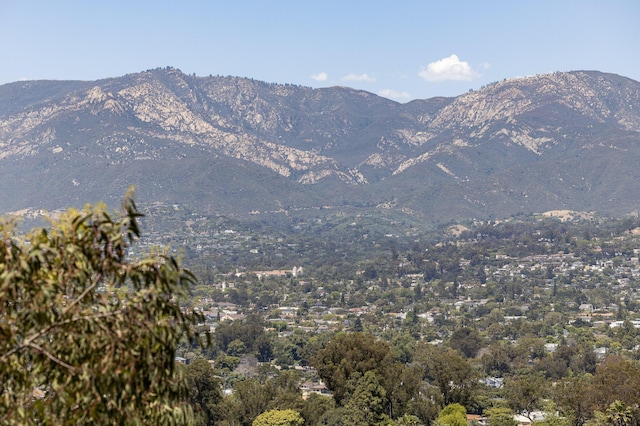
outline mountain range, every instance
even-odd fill
[[[565,209],[619,215],[637,211],[640,199],[640,83],[621,76],[594,71],[562,72],[503,80],[455,97],[436,97],[401,104],[365,91],[344,87],[314,88],[220,76],[199,77],[168,67],[97,81],[21,81],[0,86],[0,213],[43,209],[52,210],[101,200],[115,205],[132,184],[141,203],[187,204],[197,211],[228,215],[288,215],[298,211],[316,214],[327,209],[395,213],[433,224],[469,218],[487,219]]]

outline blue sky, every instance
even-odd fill
[[[232,0],[220,1],[108,0],[0,0],[0,84],[26,79],[93,80],[124,75],[159,67],[172,66],[198,76],[231,75],[278,83],[288,83],[316,87],[340,85],[369,91],[401,102],[437,96],[455,96],[497,80],[550,72],[588,69],[614,73],[640,80],[640,0],[494,0],[388,1],[366,0]]]

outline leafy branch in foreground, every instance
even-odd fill
[[[133,259],[128,255],[131,246],[140,235],[137,219],[141,216],[128,193],[120,216],[114,220],[103,205],[88,206],[82,211],[70,210],[54,221],[49,229],[34,229],[24,237],[17,237],[12,221],[2,221],[0,228],[0,424],[182,424],[190,422],[192,414],[185,400],[184,383],[175,366],[176,345],[183,336],[193,339],[191,328],[201,319],[196,313],[181,309],[181,304],[195,280],[192,274],[179,266],[174,258],[165,254],[152,254]]]

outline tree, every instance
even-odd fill
[[[465,407],[457,403],[453,403],[455,404],[450,404],[443,408],[443,409],[436,420],[436,426],[467,426],[466,411]]]
[[[181,309],[181,304],[195,280],[192,274],[180,267],[174,258],[162,253],[136,258],[128,255],[131,246],[140,235],[137,219],[141,216],[130,193],[124,198],[122,212],[115,220],[104,205],[88,206],[82,211],[70,210],[51,222],[49,229],[34,229],[22,238],[16,235],[15,223],[8,221],[0,223],[0,381],[0,424],[168,424],[183,423],[192,417],[185,397],[184,384],[175,367],[176,346],[182,336],[192,337],[191,328],[201,319],[196,313]]]
[[[346,422],[347,411],[345,407],[338,407],[333,409],[329,410],[322,415],[317,424],[325,426],[352,426]]]
[[[305,422],[301,415],[297,411],[290,409],[284,410],[271,410],[263,413],[256,417],[251,426],[300,426]]]
[[[619,400],[616,400],[610,404],[605,413],[607,418],[611,425],[616,426],[625,426],[633,424],[633,412],[632,408],[628,406],[623,402]]]
[[[538,374],[526,374],[518,376],[512,376],[506,379],[504,387],[505,393],[509,406],[515,411],[524,415],[530,419],[531,412],[539,408],[547,390],[547,385],[543,377]]]
[[[422,424],[432,424],[437,417],[443,405],[442,395],[437,388],[429,384],[423,382],[418,393],[408,404],[407,409],[407,413],[411,413],[419,418]]]
[[[512,410],[507,408],[493,407],[486,410],[485,411],[486,416],[488,417],[491,425],[494,426],[515,426],[518,424],[514,419],[514,415]]]
[[[239,381],[234,384],[234,391],[232,395],[224,399],[224,403],[228,405],[227,419],[229,422],[236,421],[241,425],[249,426],[262,413],[269,410],[268,406],[273,396],[272,389],[268,386],[262,384],[253,378]]]
[[[223,399],[221,390],[222,386],[221,380],[215,376],[214,371],[208,361],[202,358],[197,358],[184,368],[184,375],[187,382],[188,394],[188,400],[193,409],[196,425],[213,425],[216,420],[221,417],[218,405]]]
[[[261,318],[255,315],[249,315],[245,320],[241,321],[225,322],[219,325],[214,336],[216,343],[222,351],[227,352],[230,344],[232,351],[238,350],[238,343],[242,342],[247,350],[252,352],[257,351],[270,351],[272,348],[261,348],[265,343],[264,339],[266,338],[264,329],[264,325]]]
[[[368,371],[358,382],[352,397],[350,398],[345,406],[346,412],[345,422],[348,424],[377,425],[384,425],[389,423],[389,417],[385,415],[385,409],[386,391],[380,384],[376,375],[373,371]]]
[[[421,420],[416,416],[414,415],[405,414],[400,418],[396,420],[393,424],[393,426],[417,426],[422,424]]]
[[[616,400],[628,406],[635,406],[640,398],[640,370],[634,362],[617,356],[609,356],[597,367],[595,375],[585,374],[560,380],[553,388],[553,397],[558,407],[565,416],[573,418],[575,424],[583,424],[593,417],[597,417],[594,422],[607,422],[605,412]]]
[[[454,349],[458,350],[467,358],[474,358],[482,346],[482,340],[477,330],[467,327],[463,327],[456,330],[452,335],[449,342],[449,346]]]
[[[300,375],[291,369],[290,371],[281,371],[278,376],[267,381],[267,384],[271,390],[272,398],[269,404],[269,409],[287,409],[294,408],[299,411],[303,405],[302,391],[299,389]]]
[[[421,367],[414,365],[406,365],[398,360],[391,348],[386,342],[376,339],[373,335],[361,333],[339,333],[321,349],[317,353],[312,362],[318,373],[331,392],[338,406],[344,406],[354,394],[359,381],[368,372],[373,372],[380,386],[384,389],[385,393],[383,400],[384,412],[394,419],[404,414],[407,410],[409,403],[417,397],[420,389]]]
[[[544,419],[542,420],[537,419],[534,424],[537,426],[572,426],[572,422],[570,418],[562,416],[559,414],[557,405],[553,401],[549,401],[545,404],[544,413]]]
[[[375,340],[374,336],[362,333],[342,333],[337,335],[322,349],[314,357],[312,364],[317,370],[319,375],[332,393],[338,406],[344,405],[345,400],[354,390],[358,379],[368,371],[376,371],[381,381],[387,380],[386,373],[393,362],[393,353],[385,342]]]
[[[395,380],[390,382],[386,389],[389,408],[386,412],[394,419],[406,413],[411,412],[411,404],[417,401],[420,396],[425,394],[421,390],[423,367],[417,364],[403,365],[399,363],[395,363],[393,367],[394,375]]]
[[[305,401],[304,399],[301,409],[301,414],[305,420],[305,426],[312,426],[320,424],[320,420],[324,414],[334,409],[335,407],[335,401],[329,396],[322,395],[315,393],[311,393]]]
[[[231,341],[227,347],[227,354],[230,356],[236,357],[240,357],[245,353],[247,348],[243,341],[239,339],[234,339],[236,340]]]
[[[564,378],[557,382],[553,389],[552,395],[555,403],[563,415],[573,420],[573,424],[580,425],[584,424],[593,414],[593,404],[594,398],[592,390],[592,376],[587,374],[579,376]]]
[[[612,403],[618,400],[630,406],[636,404],[640,399],[640,369],[633,361],[624,359],[617,356],[608,356],[597,368],[593,380],[592,392],[595,404],[594,408],[603,411]]]
[[[357,317],[354,322],[354,332],[363,332],[364,330],[361,318],[359,317]]]
[[[429,345],[421,348],[416,354],[416,358],[420,364],[424,366],[424,377],[428,379],[432,384],[438,387],[441,393],[445,404],[450,404],[457,403],[472,407],[475,390],[478,386],[477,375],[473,368],[469,364],[458,352],[449,348],[434,347]]]
[[[485,373],[492,375],[497,375],[501,377],[506,373],[509,373],[512,366],[511,352],[510,347],[503,343],[495,343],[490,346],[488,351],[481,358],[482,365]]]

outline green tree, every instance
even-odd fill
[[[394,419],[406,413],[411,412],[411,404],[419,399],[424,394],[421,390],[423,368],[417,364],[405,365],[395,363],[391,371],[396,371],[393,376],[395,380],[391,381],[386,389],[389,407],[386,412]]]
[[[436,420],[436,426],[467,426],[466,411],[465,407],[457,403],[453,403],[455,404],[450,404],[443,408]]]
[[[441,393],[445,404],[452,404],[457,403],[472,406],[476,388],[478,387],[477,374],[468,362],[456,351],[449,348],[444,348],[429,346],[424,346],[417,352],[415,357],[424,368],[424,377],[428,379],[430,383],[438,387]]]
[[[574,425],[583,425],[593,414],[593,406],[594,396],[592,390],[592,376],[587,374],[579,376],[564,378],[557,382],[553,389],[552,396],[555,403],[562,414],[573,421]]]
[[[512,366],[511,352],[507,344],[501,342],[492,344],[489,348],[489,351],[481,357],[482,366],[486,374],[495,375],[502,377],[504,374],[509,373]]]
[[[627,426],[633,424],[633,412],[632,408],[628,406],[623,402],[618,399],[610,404],[605,413],[607,419],[611,425],[616,426]]]
[[[303,404],[302,394],[299,387],[300,377],[298,373],[292,370],[280,372],[277,377],[270,379],[267,383],[268,387],[271,389],[272,399],[269,404],[269,409],[295,409],[300,411]]]
[[[364,330],[364,329],[361,318],[359,317],[357,317],[354,322],[354,332],[363,332]]]
[[[369,371],[375,371],[383,381],[387,378],[385,374],[393,362],[393,353],[385,342],[377,341],[374,336],[362,333],[342,333],[337,335],[322,349],[317,353],[312,362],[319,375],[332,393],[338,405],[343,405],[348,395],[352,393],[359,378]]]
[[[514,420],[514,414],[512,410],[507,408],[497,407],[488,408],[484,413],[489,419],[491,426],[517,426],[518,423]]]
[[[297,373],[292,371],[283,371],[278,376],[270,378],[263,382],[256,379],[248,379],[237,381],[234,385],[234,392],[230,397],[224,398],[224,403],[220,410],[224,415],[225,420],[231,424],[238,424],[249,426],[261,414],[268,411],[293,409],[299,413],[305,406],[301,393],[298,387],[299,377]]]
[[[262,318],[256,315],[249,315],[244,321],[231,321],[222,323],[216,328],[216,332],[214,336],[216,343],[223,351],[228,352],[230,344],[237,340],[244,344],[245,350],[254,351],[264,351],[259,347],[264,344],[265,333]],[[232,345],[232,350],[238,350],[238,341]]]
[[[195,278],[179,266],[175,259],[164,254],[152,254],[142,257],[128,256],[130,246],[140,235],[137,219],[141,216],[129,193],[123,201],[123,211],[115,220],[104,205],[88,206],[82,211],[70,210],[51,222],[49,229],[34,229],[22,238],[16,235],[14,224],[6,221],[0,224],[0,381],[0,424],[175,424],[187,422],[193,416],[185,398],[183,382],[175,366],[176,346],[183,335],[191,335],[191,328],[201,317],[180,307]]]
[[[406,414],[396,420],[393,424],[393,426],[418,426],[422,424],[421,420],[417,417],[418,416],[413,415]]]
[[[221,418],[220,411],[218,404],[222,401],[222,384],[220,379],[215,376],[214,371],[208,361],[202,358],[197,358],[184,368],[184,376],[187,382],[188,394],[188,400],[193,409],[196,425],[213,425],[217,419]]]
[[[385,391],[384,404],[384,412],[394,419],[404,414],[407,410],[408,404],[418,396],[421,378],[421,368],[416,365],[406,365],[399,361],[389,345],[371,335],[362,333],[339,333],[321,349],[317,353],[312,362],[318,373],[332,393],[338,406],[345,405],[349,398],[353,395],[359,380],[369,371],[374,372],[379,383]]]
[[[300,411],[305,421],[305,426],[314,426],[320,424],[320,420],[324,414],[334,409],[335,407],[335,401],[329,396],[322,395],[315,393],[311,393],[303,403]]]
[[[346,407],[338,407],[328,411],[323,414],[319,420],[319,424],[325,426],[352,426],[346,422],[347,412]]]
[[[467,327],[463,327],[456,330],[452,335],[449,341],[449,346],[459,351],[467,358],[474,358],[482,346],[482,340],[477,330]]]
[[[269,410],[269,404],[273,397],[272,388],[253,379],[247,379],[235,383],[233,395],[224,399],[228,407],[226,414],[226,420],[231,424],[238,424],[248,426],[261,414]]]
[[[593,380],[592,392],[595,404],[593,408],[603,411],[612,403],[617,400],[629,405],[636,404],[640,399],[640,369],[633,361],[627,360],[617,356],[608,356],[597,368]]]
[[[217,370],[223,370],[232,371],[241,363],[241,359],[237,357],[228,356],[221,353],[215,360],[215,365]]]
[[[512,376],[506,379],[504,387],[506,398],[510,407],[519,413],[529,417],[533,411],[541,407],[543,398],[547,391],[547,385],[543,377],[538,374],[525,374],[518,376]]]
[[[385,413],[386,391],[380,384],[376,375],[373,371],[368,371],[358,382],[352,397],[348,401],[345,406],[346,412],[346,416],[345,420],[347,424],[378,425],[388,424],[389,418]]]
[[[548,401],[544,409],[544,420],[537,420],[533,423],[537,426],[572,426],[571,418],[560,416],[558,408],[553,401]]]
[[[438,389],[431,385],[423,382],[418,393],[407,405],[407,413],[410,413],[416,416],[421,420],[422,424],[431,424],[436,419],[443,404],[442,399],[442,395]]]
[[[271,410],[263,413],[256,417],[256,419],[252,422],[252,426],[300,426],[305,422],[301,415],[297,411],[290,409],[285,410]]]
[[[239,339],[235,339],[228,344],[227,349],[227,353],[229,356],[236,357],[240,357],[244,354],[245,354],[247,348],[243,341]]]

